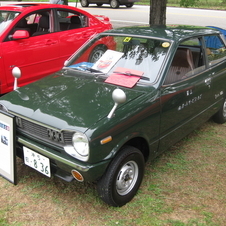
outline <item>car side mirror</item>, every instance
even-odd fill
[[[15,66],[12,70],[12,74],[14,78],[14,89],[15,91],[18,87],[17,84],[17,78],[18,80],[21,76],[21,72],[20,68],[16,67]]]
[[[18,30],[14,32],[13,35],[10,35],[10,40],[12,40],[25,39],[30,37],[29,32],[25,30]]]
[[[119,104],[125,103],[126,101],[126,95],[124,91],[118,88],[117,88],[113,91],[112,96],[112,98],[115,104],[114,105],[112,109],[108,115],[107,118],[109,118],[109,119],[113,117],[114,115],[114,113]]]

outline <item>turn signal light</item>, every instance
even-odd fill
[[[111,141],[112,141],[112,137],[110,136],[109,136],[105,138],[100,141],[101,144],[105,144]]]
[[[77,181],[82,182],[84,181],[84,179],[82,175],[76,170],[72,170],[71,173],[72,175]]]

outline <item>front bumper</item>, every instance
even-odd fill
[[[24,146],[50,159],[51,170],[51,174],[59,177],[69,182],[73,179],[71,172],[73,169],[78,171],[83,177],[85,182],[86,181],[93,182],[95,181],[103,175],[110,161],[111,160],[107,160],[103,161],[93,164],[88,163],[79,161],[70,156],[65,153],[64,155],[61,153],[50,148],[46,146],[41,145],[38,143],[24,137],[20,136],[21,137],[17,137],[17,156],[23,158],[23,146]]]

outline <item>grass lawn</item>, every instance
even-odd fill
[[[120,208],[109,207],[98,198],[94,184],[82,184],[77,182],[69,183],[64,182],[56,178],[49,179],[28,167],[22,164],[21,160],[18,158],[18,176],[19,182],[16,187],[1,177],[0,182],[1,193],[0,200],[1,204],[0,211],[0,225],[9,226],[13,225],[18,226],[40,225],[45,226],[81,226],[88,225],[95,226],[106,225],[112,226],[116,225],[123,226],[214,226],[224,226],[226,221],[226,193],[225,189],[226,185],[225,175],[226,167],[226,124],[218,125],[211,121],[209,121],[192,133],[153,162],[146,165],[146,173],[141,187],[138,193],[132,201],[126,205]]]
[[[53,178],[49,179],[23,164],[21,160],[17,159],[17,168],[19,184],[16,187],[4,179],[0,177],[0,187],[1,191],[0,200],[0,226],[7,226],[100,226],[104,225],[111,226],[219,226],[225,226],[226,222],[226,182],[225,178],[226,166],[226,124],[220,125],[214,123],[210,120],[162,155],[153,162],[147,164],[145,176],[141,187],[138,193],[132,201],[126,205],[120,208],[109,207],[98,198],[94,184],[83,184],[75,181],[71,183],[67,183],[57,178]],[[214,1],[200,1],[199,2],[211,4],[215,7],[221,3]],[[168,6],[177,3],[170,3],[179,1],[168,1]]]
[[[226,1],[224,0],[196,0],[195,4],[190,7],[197,8],[215,9],[224,10],[226,9]],[[180,0],[168,0],[167,5],[167,6],[180,7]],[[141,1],[135,4],[138,4],[150,5],[150,0],[139,0]]]

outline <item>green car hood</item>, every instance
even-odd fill
[[[102,82],[96,81],[94,77],[86,77],[88,78],[65,75],[58,73],[49,76],[36,82],[20,88],[17,90],[3,96],[0,100],[0,104],[3,104],[11,113],[20,115],[41,123],[60,129],[70,129],[77,130],[84,132],[89,128],[100,120],[108,115],[114,105],[114,102],[112,98],[112,92],[118,87]],[[128,89],[119,87],[125,91],[127,98],[126,102],[118,107],[119,108],[141,95],[143,92],[133,89]]]

